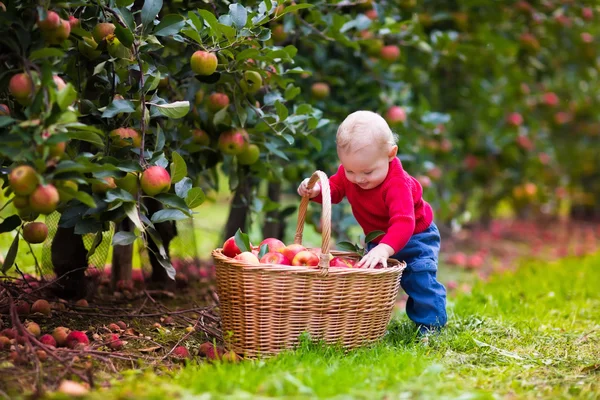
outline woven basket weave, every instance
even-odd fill
[[[350,252],[330,251],[331,219],[331,201],[329,183],[325,173],[316,170],[308,183],[309,189],[319,180],[323,199],[322,226],[322,243],[318,268],[272,264],[250,265],[223,255],[220,247],[212,252],[216,265],[217,290],[219,298],[223,335],[236,353],[252,358],[261,355],[274,355],[297,344],[301,333],[308,332],[313,339],[321,339],[328,343],[339,344],[348,349],[374,342],[382,337],[390,320],[405,264],[389,258],[387,268],[376,269],[356,268],[329,268],[330,255],[359,259],[358,255]],[[301,245],[304,224],[309,198],[305,196],[300,203],[297,228],[294,242]]]

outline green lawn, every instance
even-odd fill
[[[116,398],[162,399],[167,398],[307,398],[363,399],[454,398],[469,399],[556,398],[600,399],[600,273],[597,267],[600,263],[600,254],[583,259],[566,259],[556,263],[526,262],[516,274],[493,277],[490,282],[477,284],[470,295],[462,295],[449,303],[450,323],[442,334],[424,341],[415,338],[410,324],[404,315],[399,315],[390,326],[389,333],[380,344],[345,354],[337,349],[306,344],[296,351],[265,360],[243,362],[237,365],[225,364],[192,364],[177,372],[130,371],[122,381],[115,381],[112,389],[93,392],[88,398],[105,400]]]

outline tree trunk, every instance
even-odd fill
[[[111,274],[111,283],[113,290],[117,288],[117,281],[124,281],[128,282],[132,281],[132,266],[133,244],[128,245],[115,245],[113,248],[113,256]],[[130,219],[125,219],[118,225],[118,229],[115,230],[115,234],[120,231],[127,232],[131,232],[133,228]]]
[[[54,270],[57,278],[53,288],[58,297],[65,298],[78,299],[85,298],[92,294],[93,290],[88,279],[84,276],[88,265],[87,260],[87,251],[84,244],[82,236],[74,233],[74,227],[70,228],[64,228],[58,227],[51,245],[51,258]]]
[[[263,229],[263,237],[267,238],[271,237],[283,240],[285,231],[285,222],[281,217],[279,209],[266,212],[266,217]],[[268,197],[270,201],[279,203],[281,199],[281,183],[277,182],[270,182],[268,185]]]
[[[223,242],[232,236],[234,236],[238,229],[240,229],[246,233],[247,231],[247,219],[249,211],[249,205],[248,201],[250,197],[251,184],[247,178],[245,179],[241,179],[238,187],[235,192],[235,194],[230,206],[230,212],[225,228]]]

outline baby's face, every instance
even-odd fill
[[[362,189],[366,190],[375,188],[384,181],[388,173],[389,167],[389,163],[395,155],[397,149],[394,145],[391,150],[383,149],[379,146],[371,144],[352,152],[346,151],[338,151],[338,155],[342,164],[344,167],[346,176],[349,181],[357,185]]]

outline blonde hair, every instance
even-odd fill
[[[383,117],[374,112],[361,110],[349,114],[340,125],[337,130],[336,141],[338,151],[354,151],[367,145],[383,145],[387,144],[390,146],[396,145],[396,136],[391,129]]]

